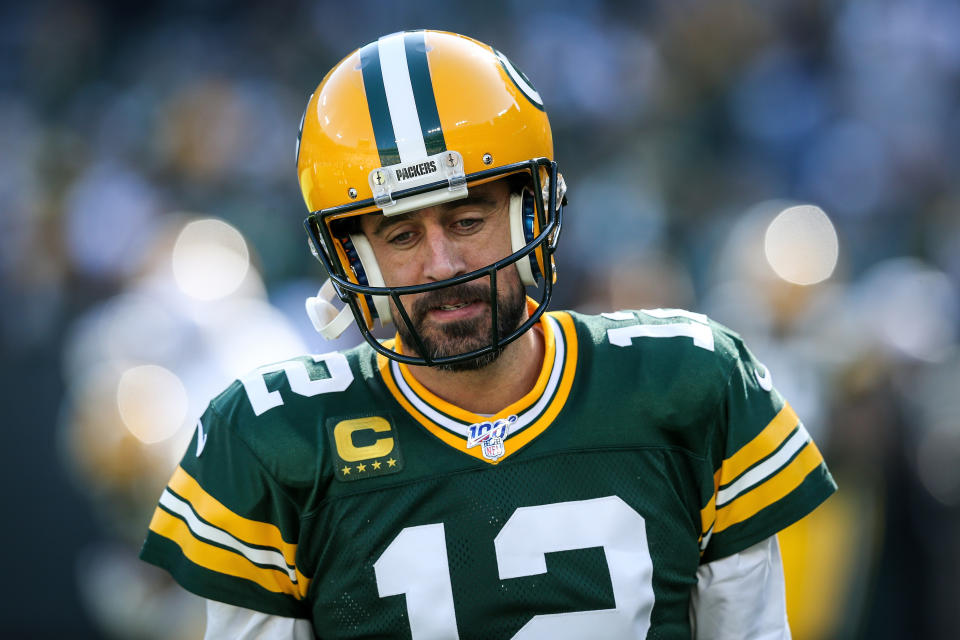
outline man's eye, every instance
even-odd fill
[[[392,236],[388,241],[389,243],[394,244],[404,244],[408,242],[412,239],[413,235],[412,231],[403,231]]]
[[[465,219],[460,219],[455,222],[454,226],[456,229],[461,231],[470,230],[474,228],[482,222],[482,220],[478,218],[463,218]]]

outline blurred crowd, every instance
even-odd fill
[[[960,350],[960,5],[954,0],[676,0],[653,2],[494,0],[481,3],[282,0],[247,4],[213,0],[142,3],[42,0],[0,6],[0,379],[8,453],[3,468],[7,584],[0,628],[8,636],[159,639],[202,637],[203,607],[136,556],[154,505],[206,402],[234,378],[257,365],[305,352],[320,353],[360,342],[355,331],[329,344],[312,331],[302,306],[323,280],[299,226],[305,214],[293,166],[296,129],[307,98],[327,70],[352,49],[394,30],[427,27],[463,32],[500,48],[532,79],[546,103],[570,197],[557,258],[560,271],[555,306],[591,312],[622,308],[681,307],[703,312],[741,332],[820,445],[842,490],[822,508],[782,534],[792,624],[796,640],[839,638],[953,638],[960,614]]]

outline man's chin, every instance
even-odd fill
[[[425,354],[419,353],[417,343],[409,331],[402,323],[398,323],[398,329],[402,343],[411,354],[432,359],[454,357],[480,350],[491,346],[492,315],[487,304],[484,312],[477,316],[463,319],[437,322],[425,315],[416,314],[414,319],[416,330],[424,348]],[[500,300],[499,311],[500,338],[506,336],[522,324],[525,307],[525,299],[521,293],[514,300]],[[482,369],[496,360],[501,353],[502,347],[477,357],[455,363],[437,366],[442,370],[451,371],[466,371]]]
[[[490,365],[497,360],[502,352],[502,349],[497,349],[492,352],[481,355],[474,358],[447,364],[437,365],[437,368],[443,371],[455,372],[478,371]]]
[[[429,352],[434,359],[444,357],[454,357],[486,348],[492,345],[488,334],[482,337],[476,336],[470,338],[452,339],[445,337],[440,341],[429,340],[425,342]],[[500,356],[502,349],[497,349],[474,358],[436,366],[441,370],[455,372],[480,370],[491,364]]]
[[[431,357],[436,358],[457,356],[487,347],[491,345],[489,334],[482,336],[478,336],[460,337],[452,338],[446,335],[438,338],[430,335],[422,336],[425,346]]]
[[[490,346],[489,322],[479,329],[467,326],[475,323],[464,323],[459,326],[445,326],[443,331],[432,328],[420,334],[425,349],[431,359],[454,357],[482,349]],[[500,353],[499,349],[475,358],[455,363],[437,366],[442,370],[453,371],[464,371],[481,369],[496,360]],[[412,341],[412,337],[401,332],[401,341],[413,354],[421,356],[417,351],[416,343]],[[449,323],[455,325],[461,323]]]

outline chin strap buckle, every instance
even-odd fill
[[[350,325],[353,321],[353,316],[348,305],[339,310],[332,304],[333,299],[337,296],[331,280],[327,280],[319,290],[317,296],[308,297],[305,302],[305,309],[315,329],[326,339],[333,340],[340,336]]]

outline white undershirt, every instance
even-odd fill
[[[791,636],[786,613],[784,576],[777,538],[775,535],[741,552],[703,565],[698,569],[698,584],[691,594],[691,617],[695,640],[790,640]]]
[[[783,570],[776,535],[771,537],[737,554],[702,565],[698,571],[698,584],[691,594],[691,620],[694,640],[791,640],[786,614]],[[271,615],[215,601],[207,600],[206,640],[307,640],[314,637],[309,620]]]
[[[310,620],[272,615],[207,599],[207,619],[205,640],[312,640],[314,636]]]

